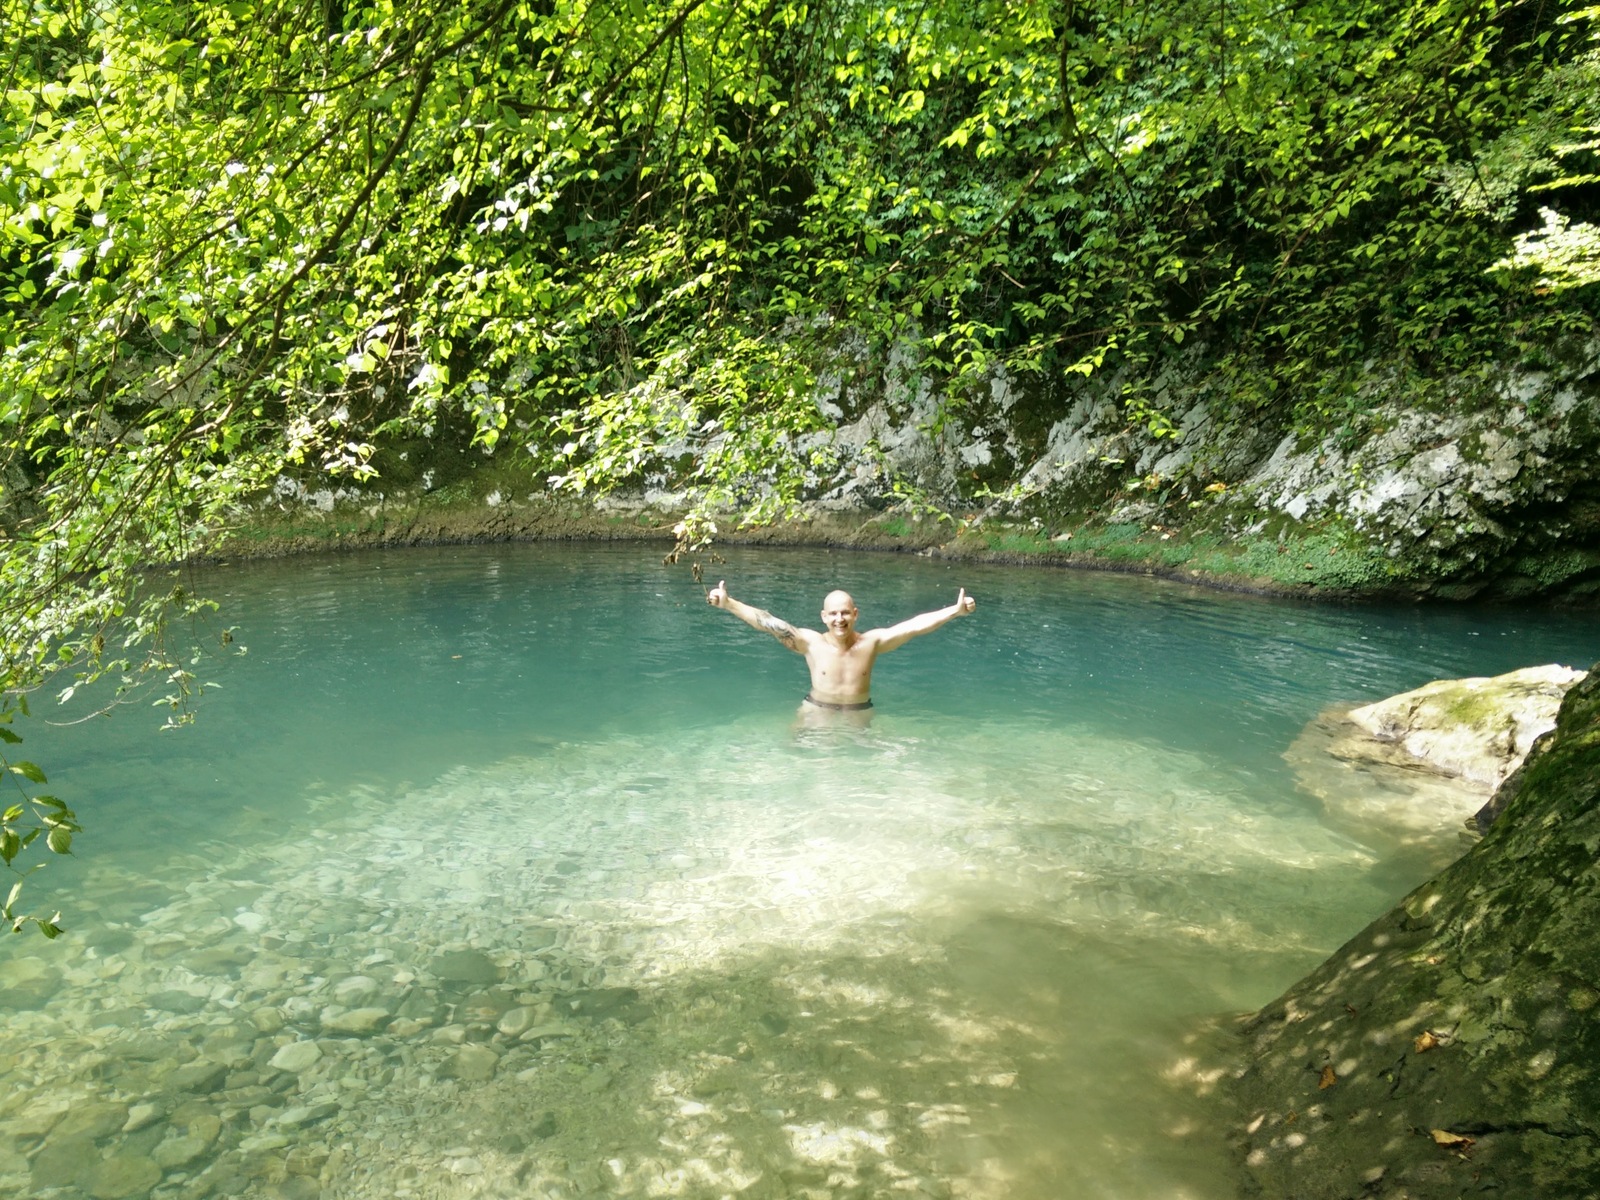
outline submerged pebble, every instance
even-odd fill
[[[163,1173],[161,1168],[149,1158],[137,1155],[124,1155],[118,1154],[95,1164],[82,1175],[82,1188],[95,1200],[121,1200],[145,1194],[161,1180]]]
[[[297,1074],[307,1070],[322,1058],[322,1049],[317,1043],[311,1041],[292,1042],[280,1048],[269,1061],[269,1065],[281,1071]]]

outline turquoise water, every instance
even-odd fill
[[[73,932],[57,944],[17,937],[0,946],[0,1189],[4,1194],[313,1197],[694,1197],[1225,1198],[1236,1194],[1216,1091],[1231,1015],[1261,1006],[1420,881],[1421,866],[1327,823],[1281,757],[1306,723],[1329,704],[1368,701],[1441,678],[1600,658],[1592,617],[1457,609],[1323,608],[1214,593],[1132,577],[956,566],[918,558],[735,550],[709,572],[742,599],[810,624],[830,587],[854,592],[868,627],[949,603],[965,585],[979,611],[882,660],[869,728],[797,728],[803,661],[704,602],[704,588],[649,549],[504,546],[391,552],[208,569],[195,580],[248,653],[214,660],[198,724],[161,736],[144,704],[74,728],[28,730],[28,747],[87,826],[74,856],[29,881],[33,906],[60,905]]]

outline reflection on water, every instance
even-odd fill
[[[796,728],[799,661],[704,608],[699,592],[643,555],[509,548],[309,564],[222,577],[253,647],[198,728],[155,747],[121,718],[89,741],[39,739],[64,791],[117,799],[86,805],[85,852],[59,877],[77,929],[64,946],[13,938],[2,950],[0,1189],[39,1197],[710,1197],[1232,1197],[1214,1093],[1227,1014],[1261,1005],[1410,886],[1378,851],[1324,824],[1277,760],[1299,726],[1327,702],[1403,690],[1430,651],[1407,615],[1328,613],[1079,576],[965,570],[981,617],[920,641],[879,667],[880,706],[869,728]],[[937,564],[752,555],[740,562],[749,597],[797,620],[837,580],[892,620],[941,602],[955,576]],[[1553,655],[1585,636],[1557,620],[1535,631]]]

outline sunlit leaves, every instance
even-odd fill
[[[8,794],[3,798],[4,807],[0,814],[0,865],[17,872],[16,859],[43,836],[44,846],[53,854],[70,854],[73,836],[80,828],[71,809],[57,796],[31,792],[26,784],[45,784],[46,775],[34,762],[0,756],[0,790]],[[11,885],[0,915],[14,933],[31,924],[48,937],[55,937],[60,931],[60,913],[47,920],[17,910],[22,890],[21,877]],[[0,741],[12,746],[23,740],[7,727],[24,705],[7,702],[0,704]]]

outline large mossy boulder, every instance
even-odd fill
[[[1522,763],[1537,739],[1553,729],[1564,694],[1583,676],[1583,672],[1552,663],[1493,676],[1439,681],[1356,709],[1340,705],[1317,716],[1285,753],[1300,788],[1321,800],[1329,819],[1361,840],[1390,849],[1425,850],[1440,869],[1459,854],[1464,822],[1485,810],[1496,790]]]
[[[1480,1194],[1546,1200],[1600,1196],[1600,671],[1592,671],[1564,697],[1556,729],[1515,778],[1516,791],[1498,822],[1475,848],[1346,945],[1328,962],[1246,1023],[1247,1067],[1231,1084],[1243,1110],[1238,1138],[1252,1194],[1308,1200],[1400,1199],[1449,1200]]]
[[[1483,785],[1487,793],[1500,785],[1526,756],[1534,741],[1553,727],[1565,692],[1583,676],[1583,672],[1555,664],[1520,669],[1498,676],[1436,681],[1413,691],[1351,710],[1348,717],[1358,727],[1436,771]]]

